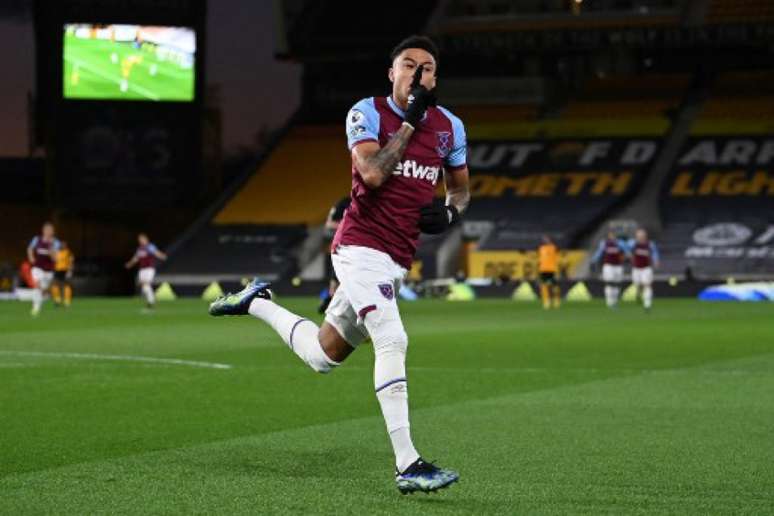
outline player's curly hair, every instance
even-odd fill
[[[419,35],[413,35],[404,39],[393,48],[390,54],[390,58],[391,62],[403,51],[410,48],[417,48],[425,50],[433,56],[437,68],[439,61],[439,49],[435,42],[430,37]]]

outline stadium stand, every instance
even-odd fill
[[[770,119],[774,114],[774,72],[768,71],[739,71],[723,73],[719,76],[712,88],[712,95],[705,104],[700,115],[701,120],[746,119]]]
[[[560,0],[515,2],[458,0],[452,2],[448,2],[443,12],[444,16],[438,23],[438,30],[445,34],[461,34],[471,32],[491,32],[551,30],[574,29],[596,29],[622,27],[647,27],[676,25],[680,19],[678,2],[671,0],[603,1],[567,2]]]
[[[454,0],[447,3],[447,14],[454,16],[493,16],[533,14],[557,14],[566,13],[572,10],[572,6],[564,0],[522,0],[518,2],[505,2],[501,0]],[[618,12],[647,11],[663,9],[675,9],[679,2],[671,0],[590,0],[582,6],[584,12]]]
[[[347,172],[351,166],[344,133],[342,126],[302,126],[292,129],[234,198],[229,200],[213,220],[214,224],[319,224],[323,222],[331,203],[338,199],[351,188],[351,179]]]
[[[463,244],[462,248],[485,250],[533,250],[544,232],[552,235],[563,249],[579,248],[606,220],[638,196],[654,168],[668,140],[678,150],[700,102],[695,68],[672,63],[652,69],[641,53],[617,69],[613,66],[603,74],[588,63],[566,76],[544,71],[492,72],[489,59],[505,58],[506,49],[475,63],[461,67],[451,60],[443,79],[460,83],[447,91],[446,105],[466,122],[474,194],[466,226],[482,228],[477,245]],[[359,14],[340,8],[325,9],[313,3],[290,3],[285,11],[287,45],[282,55],[303,61],[307,66],[304,103],[299,117],[273,151],[234,195],[223,202],[197,234],[180,246],[178,256],[208,255],[208,262],[230,263],[229,271],[286,277],[297,272],[292,263],[303,239],[322,223],[330,204],[350,188],[350,163],[339,118],[355,98],[383,90],[383,84],[365,80],[356,91],[341,87],[340,76],[354,59],[378,79],[382,71],[376,59],[410,28],[392,29],[388,18],[375,33]],[[577,12],[565,1],[477,2],[461,0],[438,3],[421,1],[415,26],[424,18],[446,44],[467,32],[506,33],[513,30],[603,29],[607,27],[681,28],[684,3],[671,0],[586,0]],[[774,83],[766,73],[740,71],[718,75],[691,134],[743,134],[728,130],[731,122],[766,130],[774,103],[763,84]],[[691,241],[691,231],[720,220],[717,216],[691,219],[693,211],[708,210],[689,199],[659,195],[657,185],[653,211],[660,204],[666,230],[658,237],[665,245],[665,272],[684,269],[687,262],[672,252],[672,242]],[[741,15],[765,14],[767,6],[753,0],[737,2],[711,1],[706,16],[708,23],[736,23]],[[424,278],[440,273],[437,258],[445,238],[422,237],[417,255]],[[518,163],[492,157],[503,148],[540,145],[531,160]],[[203,270],[206,264],[177,256],[164,273],[188,274]],[[657,184],[673,185],[680,171],[664,158]],[[688,100],[693,108],[678,137],[673,134],[678,113],[685,113]],[[241,239],[252,240],[250,251],[228,247]],[[478,90],[496,82],[501,89],[488,97]],[[760,232],[761,213],[744,222]],[[471,52],[470,47],[449,45],[446,51]],[[363,35],[363,46],[351,47],[353,36]],[[500,80],[515,81],[506,88]]]
[[[184,244],[176,253],[174,263],[169,267],[164,267],[164,273],[168,280],[181,284],[205,284],[212,281],[229,280],[235,281],[247,277],[259,276],[272,281],[285,277],[297,271],[296,261],[291,252],[302,242],[306,235],[306,225],[227,225],[219,224],[209,226],[198,232],[194,238]]]
[[[689,76],[655,75],[651,77],[617,77],[589,80],[578,96],[577,103],[612,102],[627,108],[612,112],[603,107],[586,116],[544,117],[538,102],[520,102],[509,104],[462,104],[451,108],[466,121],[470,148],[469,161],[473,170],[473,202],[466,221],[493,223],[478,248],[483,250],[534,249],[543,233],[551,233],[562,247],[571,248],[611,210],[636,194],[658,149],[659,141],[670,124],[665,110],[676,108]],[[232,274],[286,277],[296,270],[288,266],[305,234],[304,230],[321,224],[331,203],[351,188],[350,161],[340,125],[299,125],[292,128],[234,196],[228,199],[202,230],[179,248],[173,261],[162,272],[168,278],[203,274],[202,284],[213,275],[226,275],[228,270],[206,270],[206,264],[192,257],[206,255],[210,263],[227,263]],[[423,237],[417,255],[423,278],[439,273],[436,258],[444,238]],[[528,161],[512,167],[510,152],[517,147],[537,144],[543,147]],[[645,146],[646,158],[632,161],[632,150],[628,146]],[[582,162],[585,155],[601,144],[604,156]],[[660,110],[649,107],[643,112],[643,97],[665,107]],[[249,247],[236,242],[254,235]]]
[[[473,175],[474,197],[468,219],[493,222],[493,228],[478,245],[482,250],[535,249],[543,233],[550,233],[562,248],[574,247],[612,211],[624,205],[635,196],[643,183],[670,125],[673,111],[678,110],[691,81],[689,74],[655,74],[592,77],[585,81],[577,94],[572,96],[557,118],[525,119],[516,124],[494,118],[488,119],[483,112],[477,112],[469,130]],[[541,144],[548,150],[520,167],[490,167],[480,147],[504,140],[514,145]],[[615,189],[590,186],[573,192],[569,182],[585,174],[600,174],[606,181],[619,180],[622,187]],[[648,159],[633,166],[624,157],[626,145],[642,141],[651,154]],[[583,163],[582,158],[592,145],[610,145],[601,159]],[[542,182],[551,182],[550,194],[540,191]],[[493,168],[496,179],[488,179]]]
[[[273,281],[294,274],[298,269],[296,256],[309,228],[323,224],[331,204],[349,191],[351,186],[350,161],[343,129],[339,126],[321,126],[301,125],[290,129],[235,193],[224,200],[218,210],[196,230],[176,244],[170,262],[163,267],[160,279],[181,284],[205,284],[218,279],[238,279],[243,277],[258,276]]]
[[[412,3],[412,14],[408,17],[403,9],[380,9],[379,14],[379,23],[374,23],[374,12],[370,9],[365,9],[351,2],[343,2],[336,4],[317,2],[304,2],[303,8],[293,9],[290,1],[283,4],[288,50],[296,58],[302,56],[336,56],[356,48],[358,53],[364,53],[376,48],[380,53],[395,44],[397,31],[405,35],[420,32],[436,4],[434,0],[419,0]]]
[[[663,225],[662,234],[663,274],[689,274],[697,278],[727,276],[758,278],[770,274],[774,268],[774,249],[770,223],[774,218],[774,141],[770,137],[774,128],[771,122],[774,102],[773,71],[734,71],[724,73],[716,78],[708,98],[675,164],[661,194],[660,208]]]
[[[566,119],[604,119],[608,118],[649,120],[650,119],[668,119],[671,112],[678,108],[684,93],[690,84],[690,76],[686,74],[641,74],[637,75],[621,75],[609,77],[597,77],[587,80],[578,95],[567,104],[561,116]]]
[[[712,24],[745,23],[764,23],[774,20],[774,3],[768,0],[711,0],[708,14],[706,18],[707,23]]]
[[[774,205],[771,193],[755,198],[742,194],[730,198],[725,196],[708,196],[698,199],[688,199],[665,192],[662,202],[662,213],[668,214],[663,230],[658,237],[662,256],[662,266],[658,272],[663,275],[684,275],[699,279],[735,277],[741,279],[746,277],[759,278],[771,276],[774,263],[774,227],[769,222],[774,219]]]

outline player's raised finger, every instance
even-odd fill
[[[421,65],[418,65],[415,71],[411,85],[412,89],[417,87],[420,85],[423,72],[424,68],[424,65],[419,64]]]

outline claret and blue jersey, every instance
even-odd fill
[[[642,268],[651,267],[654,263],[658,263],[660,259],[657,247],[651,239],[644,242],[638,242],[634,239],[630,239],[627,243],[632,262],[632,266],[635,268]]]
[[[402,159],[396,166],[390,178],[380,187],[372,190],[367,187],[353,164],[352,171],[352,203],[334,241],[334,245],[358,245],[372,248],[389,254],[395,262],[406,268],[410,268],[420,234],[418,225],[420,208],[433,202],[436,186],[444,173],[466,167],[466,136],[462,121],[445,108],[439,106],[429,108],[410,139]],[[370,97],[357,102],[347,115],[346,128],[349,150],[365,142],[375,142],[384,147],[404,121],[404,112],[391,97]]]
[[[621,238],[615,239],[607,239],[600,242],[592,258],[592,263],[597,263],[601,259],[606,263],[614,265],[622,264],[625,255],[631,259],[633,267],[638,268],[650,267],[654,263],[659,263],[659,253],[656,244],[651,240],[641,243],[638,242],[634,239],[625,240]]]
[[[61,245],[59,240],[55,238],[48,240],[45,239],[40,236],[36,236],[29,242],[28,249],[32,250],[35,259],[32,265],[37,268],[48,271],[54,271],[54,263],[55,253],[60,249]]]
[[[152,243],[147,243],[149,244],[139,246],[136,251],[134,257],[137,259],[139,268],[155,268],[156,258],[156,253],[158,252],[158,248]]]

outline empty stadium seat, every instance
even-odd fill
[[[241,189],[223,208],[214,219],[214,224],[322,224],[331,205],[351,190],[351,158],[346,146],[344,128],[340,126],[307,126],[297,128],[284,138],[268,158]]]
[[[667,118],[668,112],[677,108],[690,82],[690,76],[683,74],[644,74],[640,75],[619,75],[607,77],[599,77],[588,79],[579,94],[568,103],[560,116],[564,119],[662,119]]]
[[[181,276],[200,276],[208,278],[203,282],[213,281],[219,278],[233,278],[258,276],[267,280],[274,280],[295,272],[296,262],[292,255],[292,250],[306,238],[306,227],[302,225],[247,225],[210,225],[200,230],[177,251],[173,261],[162,269],[165,276],[177,278],[177,283],[186,283],[186,280],[179,280]]]
[[[774,4],[769,0],[711,0],[708,14],[706,18],[707,23],[713,24],[728,23],[759,23],[774,20]]]

